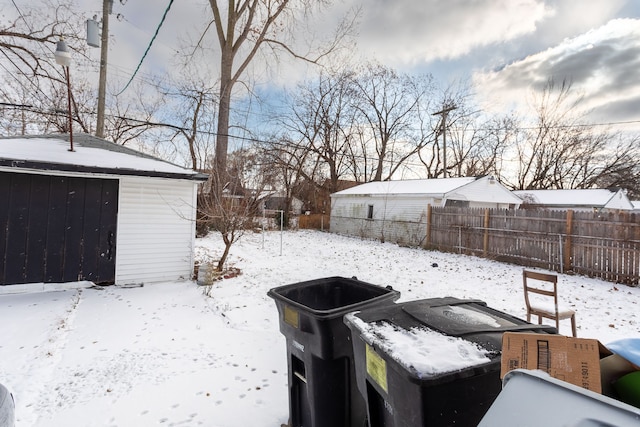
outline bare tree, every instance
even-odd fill
[[[61,108],[60,111],[56,111],[52,106],[58,102],[48,102],[44,106],[40,100],[40,94],[34,91],[34,88],[26,76],[17,73],[4,80],[4,84],[0,86],[0,135],[25,135],[41,130],[47,130],[53,116],[57,114],[67,117],[68,113]],[[47,95],[50,100],[52,95]]]
[[[303,16],[309,18],[314,9],[330,4],[330,0],[231,0],[224,2],[217,0],[209,0],[213,15],[213,20],[220,49],[220,79],[216,150],[214,168],[218,171],[226,171],[232,91],[263,46],[270,46],[274,51],[282,50],[297,58],[312,62],[318,62],[321,58],[334,50],[342,38],[350,29],[349,25],[339,27],[336,37],[325,49],[314,56],[310,54],[301,54],[294,51],[294,44],[286,31],[296,25],[296,17]]]
[[[366,177],[366,181],[389,180],[404,163],[422,149],[426,140],[420,137],[415,127],[421,108],[428,109],[432,87],[432,78],[428,76],[414,77],[404,74],[399,74],[391,68],[375,63],[366,65],[355,79],[354,83],[358,90],[358,98],[353,106],[358,110],[363,130],[362,138],[366,141],[361,144],[366,159],[372,158],[375,162],[371,171],[372,175]]]
[[[570,82],[564,81],[558,85],[550,79],[544,89],[536,99],[534,105],[536,121],[531,125],[520,125],[521,135],[517,136],[515,146],[518,163],[518,167],[515,182],[509,186],[515,189],[540,189],[589,188],[603,182],[616,182],[617,179],[606,179],[607,175],[613,175],[633,169],[634,162],[638,160],[635,139],[627,140],[617,137],[609,129],[593,126],[586,122],[585,117],[586,113],[580,110],[581,97],[573,96]]]
[[[204,81],[193,78],[193,74],[178,83],[176,88],[164,92],[165,98],[173,101],[169,114],[165,121],[177,121],[176,126],[171,128],[173,133],[171,139],[176,149],[187,153],[190,167],[195,170],[203,170],[213,157],[214,151],[216,124],[215,119],[217,108],[217,96],[213,87]]]
[[[230,194],[219,195],[215,193],[201,194],[198,201],[198,230],[214,230],[220,234],[224,243],[224,250],[217,260],[216,271],[223,271],[227,259],[232,245],[240,239],[249,225],[249,223],[252,219],[251,210],[252,204],[250,200],[242,196],[238,196]]]
[[[486,120],[483,125],[486,129],[485,142],[482,147],[482,154],[479,158],[481,171],[472,174],[476,176],[483,175],[492,175],[501,180],[504,176],[508,175],[512,163],[508,157],[508,153],[512,143],[518,137],[518,131],[517,120],[511,115],[497,115]]]
[[[418,120],[423,141],[418,152],[418,157],[426,169],[428,178],[437,178],[441,176],[474,176],[481,175],[492,167],[490,157],[497,147],[493,147],[487,135],[486,124],[482,121],[480,112],[473,104],[470,89],[463,81],[451,84],[443,90],[439,97],[438,101],[428,104],[428,112],[425,107],[420,113]]]
[[[25,6],[14,3],[15,13],[3,15],[9,18],[0,22],[0,56],[5,59],[4,63],[9,65],[14,71],[28,76],[32,78],[44,77],[49,78],[56,75],[53,71],[53,53],[55,49],[55,45],[61,38],[70,41],[69,46],[75,51],[75,55],[85,57],[84,38],[81,33],[82,25],[77,25],[84,21],[72,10],[71,3],[66,1],[53,1],[43,0],[37,5]]]
[[[30,76],[18,73],[12,73],[0,91],[3,100],[0,108],[5,112],[0,118],[1,125],[7,132],[25,134],[55,132],[69,133],[69,115],[67,107],[68,95],[66,82],[53,77],[33,81]],[[90,132],[94,121],[91,105],[95,104],[93,92],[91,86],[86,79],[79,77],[73,81],[71,96],[71,117],[75,131]]]
[[[303,183],[314,183],[314,178],[318,169],[319,163],[317,159],[312,157],[311,152],[304,146],[285,139],[274,136],[262,144],[262,158],[265,163],[269,165],[269,169],[272,173],[271,182],[274,188],[279,188],[283,190],[285,200],[284,207],[284,212],[290,212],[295,191],[299,189]],[[290,217],[286,216],[287,221]],[[287,223],[284,226],[290,225]]]
[[[627,190],[629,198],[633,200],[640,200],[640,141],[638,135],[625,135],[621,133],[617,133],[612,138],[607,149],[601,153],[600,161],[593,164],[584,164],[584,171],[581,175],[583,183],[580,188],[586,188],[594,186],[601,188],[623,188]]]
[[[3,12],[3,19],[0,23],[0,72],[3,76],[3,86],[0,90],[0,106],[3,110],[2,121],[6,123],[9,118],[19,120],[20,126],[10,123],[2,126],[23,134],[48,131],[68,132],[67,93],[66,79],[60,66],[55,64],[54,57],[57,42],[63,38],[73,52],[74,63],[87,60],[83,28],[84,19],[75,12],[70,2],[42,0],[37,4],[25,5],[14,2],[12,8]],[[72,119],[83,131],[90,127],[89,114],[83,103],[87,100],[83,96],[87,87],[86,80],[79,78],[73,80],[72,107]]]
[[[269,181],[272,174],[269,170],[269,166],[261,161],[259,151],[242,149],[230,154],[229,159],[229,169],[225,175],[226,181],[220,194],[213,191],[213,182],[221,182],[221,177],[213,177],[208,181],[208,185],[201,187],[198,203],[198,228],[201,232],[211,230],[218,232],[221,236],[224,243],[224,249],[217,262],[216,271],[224,271],[226,262],[232,246],[236,242],[244,235],[246,231],[252,229],[258,209],[259,197],[265,188],[270,185]],[[217,173],[213,169],[212,174]]]
[[[340,72],[338,73],[321,73],[316,82],[309,82],[298,85],[296,92],[290,102],[290,115],[283,118],[283,126],[289,136],[281,139],[288,142],[282,150],[288,157],[288,162],[296,161],[295,168],[305,179],[318,185],[326,179],[329,181],[329,192],[338,190],[338,181],[347,177],[353,178],[355,174],[352,142],[357,128],[353,106],[355,94],[351,72]]]
[[[450,103],[456,107],[447,117],[447,149],[449,154],[447,161],[447,176],[459,177],[492,175],[498,177],[500,176],[509,141],[507,137],[510,122],[507,117],[495,116],[495,117],[488,116],[474,104],[470,89],[466,84],[452,89],[449,96]]]
[[[75,11],[73,3],[63,0],[43,0],[34,5],[25,6],[14,3],[14,14],[18,17],[0,24],[0,59],[6,82],[0,91],[3,113],[0,121],[5,132],[18,132],[22,134],[56,132],[69,133],[67,81],[60,66],[55,64],[54,53],[57,41],[64,39],[72,53],[74,64],[86,64],[89,60],[84,31],[85,18]],[[144,131],[154,127],[151,121],[154,109],[148,94],[142,95],[138,86],[137,98],[126,100],[120,99],[114,107],[116,114],[108,117],[110,122],[109,135],[114,142],[123,144],[130,140],[139,138]],[[92,133],[96,120],[95,112],[97,105],[94,87],[85,74],[71,72],[71,120],[76,132]],[[19,120],[20,126],[6,122],[10,120]]]

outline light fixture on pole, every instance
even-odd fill
[[[69,151],[74,151],[73,144],[72,118],[71,103],[71,96],[70,73],[69,68],[71,61],[71,55],[67,45],[62,39],[57,44],[55,55],[56,63],[63,66],[67,85],[68,115],[69,138],[70,142],[70,147]]]

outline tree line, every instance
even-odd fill
[[[286,113],[277,117],[279,132],[260,145],[260,151],[268,164],[278,165],[282,170],[279,186],[291,189],[292,195],[304,183],[312,183],[333,192],[340,190],[342,181],[362,183],[371,181],[410,178],[437,178],[493,175],[509,189],[552,189],[621,187],[627,189],[631,198],[640,196],[640,154],[637,136],[587,122],[585,112],[580,110],[580,98],[573,95],[570,82],[549,80],[543,91],[533,98],[530,111],[493,114],[485,113],[475,105],[469,86],[459,85],[439,89],[431,76],[410,76],[376,62],[357,67],[322,73],[315,79],[304,82],[291,92]],[[448,109],[446,117],[433,113]]]

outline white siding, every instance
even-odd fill
[[[334,233],[395,242],[400,244],[413,245],[421,245],[426,235],[426,210],[429,203],[433,204],[435,200],[414,196],[399,196],[387,197],[383,195],[367,196],[352,195],[332,197],[331,221],[330,228]],[[370,204],[373,206],[373,218],[367,218]]]
[[[626,195],[622,190],[618,190],[606,204],[603,208],[607,209],[633,210],[633,205]]]
[[[498,208],[508,208],[510,204],[518,205],[522,202],[518,197],[494,180],[484,177],[448,193],[445,197],[450,200],[466,200],[470,202],[469,207]]]
[[[404,245],[419,246],[423,244],[426,237],[426,218],[427,206],[444,206],[447,201],[468,201],[468,207],[479,208],[508,208],[512,205],[519,206],[521,200],[492,178],[484,177],[479,179],[467,178],[389,182],[364,184],[331,195],[331,231],[340,234],[351,235],[393,242]],[[424,188],[453,183],[460,185],[446,193],[423,193]],[[399,189],[404,186],[403,192],[383,192],[356,193],[361,186],[363,190],[379,187],[390,189]],[[369,206],[373,206],[373,216],[368,219]]]
[[[118,223],[116,255],[116,284],[146,283],[190,279],[193,266],[193,251],[195,236],[196,185],[194,181],[173,180],[156,178],[124,177],[120,180]]]

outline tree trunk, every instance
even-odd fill
[[[230,250],[231,247],[233,243],[233,239],[229,239],[223,232],[223,240],[225,244],[225,248],[222,255],[219,260],[216,268],[219,272],[223,271],[224,265],[229,254]]]
[[[213,190],[219,199],[222,194],[222,190],[227,179],[227,156],[229,136],[230,109],[231,99],[231,90],[234,84],[232,76],[233,54],[231,45],[224,45],[222,53],[221,68],[220,94],[218,116],[216,143],[214,166],[214,175],[217,179],[214,180],[214,186]]]

